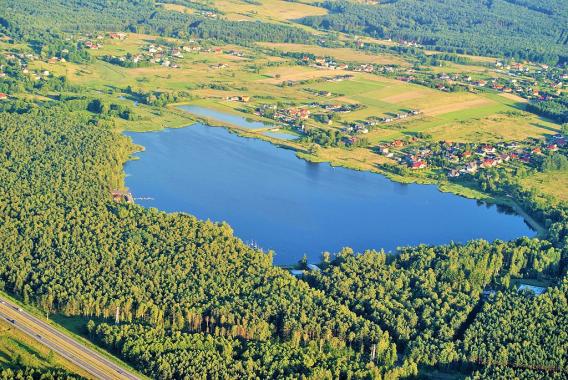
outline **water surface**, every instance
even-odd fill
[[[272,126],[258,121],[248,120],[247,118],[219,111],[203,107],[190,105],[178,106],[178,108],[199,117],[207,118],[212,119],[234,125],[242,128],[251,129],[257,129],[266,128]]]
[[[461,242],[476,238],[505,240],[534,234],[521,217],[498,208],[437,190],[436,186],[395,183],[380,175],[307,162],[296,157],[293,151],[278,148],[268,142],[236,136],[225,129],[197,124],[186,128],[143,133],[129,133],[135,142],[145,147],[145,151],[138,154],[139,159],[126,163],[127,185],[136,197],[148,197],[153,199],[138,201],[142,205],[168,211],[183,211],[204,219],[229,222],[236,235],[249,242],[253,241],[265,250],[272,249],[276,250],[275,264],[294,263],[306,253],[312,262],[318,261],[322,251],[334,252],[347,245],[359,251],[371,248],[393,250],[398,246],[421,244],[440,244],[452,241]]]
[[[268,136],[271,137],[280,139],[285,140],[295,140],[299,138],[299,136],[294,134],[272,131],[268,131],[263,133],[263,134]]]

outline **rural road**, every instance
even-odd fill
[[[94,351],[86,347],[72,338],[60,332],[43,321],[26,312],[7,300],[0,297],[0,318],[4,319],[11,325],[60,355],[92,375],[95,379],[139,379],[139,377],[130,373],[116,364]]]

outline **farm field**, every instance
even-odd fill
[[[284,1],[282,0],[268,0],[252,3],[236,0],[215,0],[211,3],[218,9],[223,10],[223,16],[230,20],[237,21],[261,20],[267,22],[271,22],[288,23],[292,20],[311,15],[323,15],[327,13],[325,9],[307,4],[311,1],[306,1],[302,3]]]
[[[327,56],[332,57],[338,60],[348,61],[362,63],[382,64],[389,65],[397,65],[408,66],[409,62],[393,54],[373,54],[364,51],[347,48],[330,48],[318,46],[300,44],[286,43],[258,43],[260,46],[285,52],[294,52],[309,53],[321,56]]]

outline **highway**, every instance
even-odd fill
[[[15,328],[28,335],[34,339],[92,375],[95,379],[140,379],[139,377],[129,372],[103,356],[54,328],[45,322],[21,309],[16,305],[3,298],[0,297],[0,318],[4,319]]]

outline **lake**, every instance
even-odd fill
[[[178,110],[179,109],[199,117],[216,120],[247,129],[255,129],[268,128],[272,126],[258,121],[248,120],[247,118],[236,115],[226,113],[203,107],[191,105],[178,106]]]
[[[145,151],[137,154],[140,159],[127,162],[125,166],[127,186],[136,197],[153,198],[137,201],[141,205],[170,212],[179,211],[190,213],[202,219],[228,222],[239,237],[248,242],[253,242],[265,250],[275,249],[275,264],[294,264],[306,253],[311,262],[318,262],[323,251],[335,252],[347,245],[357,250],[374,249],[396,250],[396,246],[461,242],[476,238],[510,240],[524,235],[535,236],[522,217],[497,207],[439,191],[435,186],[395,183],[380,175],[307,162],[296,157],[293,151],[282,149],[264,141],[240,137],[225,129],[196,124],[185,128],[142,133],[127,133],[135,143],[145,147]]]

